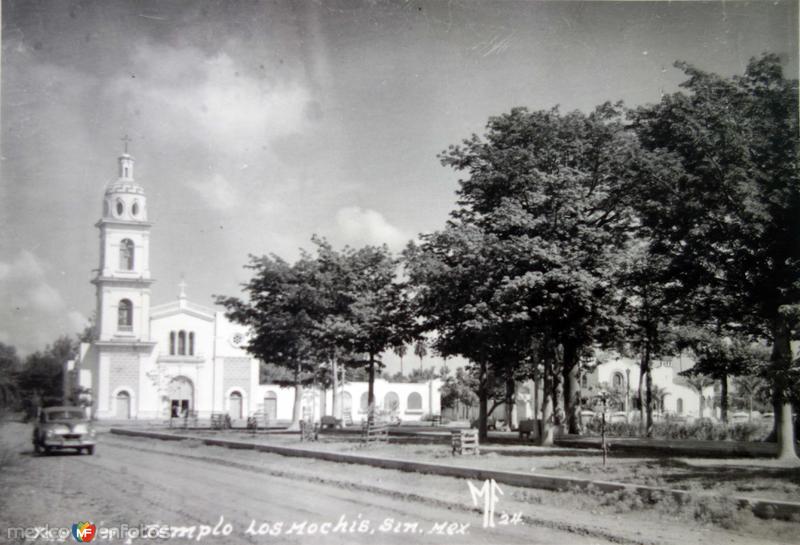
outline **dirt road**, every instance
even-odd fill
[[[38,527],[42,538],[45,530],[66,527],[80,521],[92,521],[98,529],[152,525],[150,531],[177,541],[212,541],[218,543],[557,543],[567,544],[600,543],[604,541],[548,528],[526,526],[524,522],[505,524],[483,529],[481,513],[447,508],[371,492],[255,472],[242,467],[227,466],[135,448],[134,443],[105,437],[95,456],[66,454],[34,457],[26,443],[15,441],[25,452],[14,465],[4,470],[0,482],[9,494],[0,503],[0,540],[15,541],[5,528]]]

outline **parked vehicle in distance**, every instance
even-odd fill
[[[90,455],[94,453],[96,442],[96,433],[91,422],[86,416],[84,410],[79,407],[63,406],[59,407],[50,407],[42,409],[33,432],[33,446],[36,453],[49,453],[54,450],[69,448],[77,449],[79,453],[84,450]]]

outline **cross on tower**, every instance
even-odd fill
[[[124,142],[124,152],[127,153],[128,153],[128,143],[132,141],[132,140],[127,134],[120,140]]]
[[[180,281],[178,285],[179,289],[179,299],[186,299],[186,290],[187,284],[182,274],[181,277]]]

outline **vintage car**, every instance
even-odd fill
[[[82,408],[76,407],[63,406],[61,407],[49,407],[41,410],[33,435],[33,445],[36,453],[49,453],[55,449],[74,448],[80,453],[83,449],[90,455],[94,453],[96,441],[94,428]]]

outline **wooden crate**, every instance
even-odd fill
[[[318,441],[318,426],[310,422],[304,421],[306,420],[301,420],[300,423],[301,437],[301,441]]]
[[[452,432],[451,442],[452,446],[452,453],[460,455],[469,454],[478,455],[479,451],[478,430],[469,429],[471,430],[457,430]]]
[[[366,447],[376,443],[386,443],[388,440],[389,423],[380,421],[372,421],[368,419],[362,422],[362,442]]]

